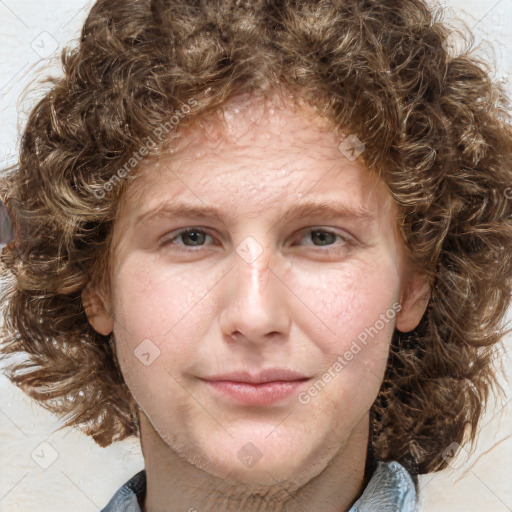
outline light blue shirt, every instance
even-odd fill
[[[379,461],[376,468],[363,493],[350,509],[349,512],[417,512],[417,505],[416,490],[412,478],[405,468],[396,461],[386,462]],[[137,497],[143,502],[146,490],[146,474],[144,469],[135,475],[120,488],[101,512],[141,512]]]

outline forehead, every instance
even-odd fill
[[[197,224],[227,228],[236,239],[248,233],[266,236],[272,230],[274,236],[301,223],[324,225],[332,220],[349,228],[362,229],[385,246],[402,253],[404,247],[398,224],[398,209],[384,181],[367,169],[361,158],[350,160],[338,149],[342,136],[309,107],[300,108],[286,101],[252,101],[233,102],[221,110],[188,126],[173,140],[171,151],[156,160],[144,162],[125,192],[116,215],[111,248],[111,261],[118,260],[144,236],[156,238],[173,227]]]
[[[345,195],[366,203],[376,201],[375,194],[383,192],[383,185],[374,173],[370,173],[359,159],[350,161],[337,148],[345,134],[334,129],[328,121],[317,115],[313,108],[305,103],[276,96],[260,98],[237,98],[212,114],[195,121],[172,140],[169,152],[143,166],[137,178],[127,192],[131,210],[140,209],[159,202],[166,196],[189,196],[193,199],[219,205],[224,204],[227,196],[245,202],[239,205],[247,214],[250,210],[271,202],[277,205],[282,201],[284,192],[288,198],[299,199],[314,192],[318,194],[335,188],[341,200]]]

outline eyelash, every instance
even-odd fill
[[[197,232],[204,233],[208,236],[212,236],[208,231],[199,227],[187,227],[174,232],[174,236],[171,238],[166,238],[160,245],[163,247],[173,245],[173,241],[177,239],[182,235],[186,233]],[[317,228],[310,228],[303,236],[303,237],[315,232],[326,233],[339,238],[343,241],[344,247],[352,247],[356,242],[351,238],[330,230]],[[189,248],[187,249],[177,246],[177,250],[181,252],[197,252],[202,246],[196,246],[196,250],[193,246],[184,246]],[[329,248],[333,246],[316,246],[311,244],[312,247],[326,247],[328,248],[321,251],[327,253],[339,252],[341,248]]]

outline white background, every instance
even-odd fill
[[[59,420],[23,394],[2,376],[0,380],[0,468],[0,512],[97,512],[105,505],[117,489],[144,466],[138,440],[133,439],[102,449],[89,438],[73,428],[55,432]],[[12,163],[19,147],[19,135],[35,97],[29,95],[23,102],[19,96],[26,85],[51,74],[61,75],[59,57],[63,46],[76,44],[81,27],[92,4],[83,0],[0,0],[1,53],[0,66],[0,166]],[[505,394],[490,405],[481,424],[476,451],[469,458],[457,457],[454,467],[439,473],[420,477],[421,511],[512,512],[512,438],[512,394],[510,386],[512,359],[504,353],[505,375],[502,380]],[[447,15],[456,23],[454,16],[465,20],[476,36],[476,43],[483,42],[481,52],[491,63],[496,62],[495,74],[498,79],[508,81],[512,68],[512,0],[498,0],[484,4],[475,0],[464,3],[459,0],[449,0]],[[506,342],[509,351],[512,344],[509,337]]]

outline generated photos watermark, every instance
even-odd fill
[[[298,394],[298,401],[305,405],[310,403],[313,397],[317,396],[343,369],[362,350],[362,346],[366,346],[370,338],[373,339],[396,315],[403,308],[400,303],[396,302],[385,313],[381,313],[379,319],[375,322],[373,326],[366,328],[358,334],[357,338],[352,341],[350,347],[343,354],[339,354],[334,363],[306,390]]]
[[[180,109],[176,109],[168,121],[159,125],[153,130],[152,135],[148,136],[145,143],[135,151],[131,155],[127,162],[113,174],[111,178],[98,189],[94,191],[95,198],[102,199],[106,196],[106,192],[110,192],[117,185],[143,160],[143,158],[149,154],[149,150],[156,148],[158,142],[162,141],[180,122],[185,117],[190,113],[193,108],[197,106],[198,102],[195,98],[191,98],[186,102],[189,104],[183,104]]]

